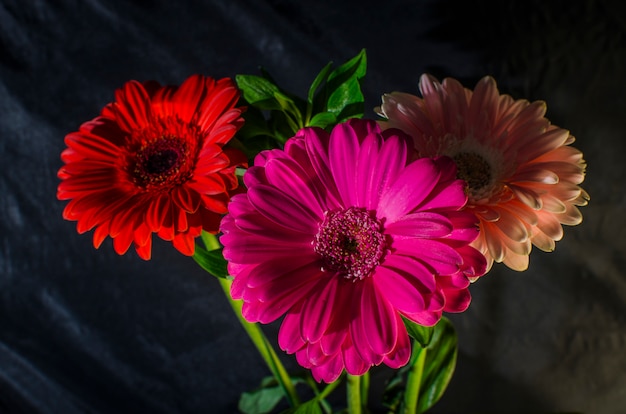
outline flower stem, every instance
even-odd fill
[[[299,398],[290,377],[267,338],[262,331],[259,325],[255,323],[251,323],[245,320],[242,315],[242,301],[232,299],[230,292],[231,280],[223,278],[218,278],[226,297],[239,321],[268,366],[274,377],[280,385],[290,406],[295,407],[300,404]]]
[[[347,377],[347,396],[348,414],[362,414],[361,384],[361,378],[362,377],[348,374]]]
[[[424,366],[427,350],[418,343],[414,343],[413,351],[417,353],[415,362],[412,365],[407,377],[407,384],[404,397],[405,414],[420,414],[417,410],[422,377],[424,369]]]
[[[362,406],[367,408],[369,391],[370,381],[370,375],[368,370],[366,373],[362,375],[361,380],[360,389]]]

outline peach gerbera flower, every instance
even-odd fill
[[[441,83],[431,75],[422,75],[419,86],[423,98],[399,92],[384,95],[376,112],[387,119],[379,123],[384,128],[400,128],[413,137],[416,149],[422,157],[447,155],[457,163],[458,177],[467,181],[468,207],[479,218],[480,235],[472,244],[487,256],[490,266],[495,260],[519,271],[527,269],[529,255],[533,245],[544,251],[552,251],[563,235],[562,225],[576,225],[582,221],[582,216],[577,206],[586,206],[589,196],[579,185],[584,179],[586,165],[581,152],[571,145],[575,138],[568,131],[553,125],[545,118],[546,104],[542,101],[514,100],[511,96],[499,94],[494,78],[484,76],[473,91],[465,88],[456,80],[448,78]]]

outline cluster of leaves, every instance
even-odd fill
[[[299,130],[304,127],[311,126],[330,128],[350,118],[361,118],[364,112],[364,97],[361,91],[361,79],[365,76],[367,63],[365,50],[362,50],[358,55],[334,69],[332,62],[326,65],[314,79],[308,91],[306,100],[282,89],[265,70],[261,70],[261,76],[251,75],[236,75],[236,82],[242,93],[241,104],[248,108],[244,114],[245,124],[237,135],[239,144],[250,160],[261,150],[280,147]]]
[[[416,395],[417,406],[413,408],[416,413],[424,413],[434,405],[443,395],[454,373],[457,358],[458,342],[456,333],[452,323],[444,316],[435,327],[424,327],[404,318],[404,323],[409,334],[413,339],[413,348],[411,358],[407,365],[397,370],[386,386],[383,396],[383,404],[393,413],[402,413],[407,412],[407,404],[411,394]],[[417,375],[418,370],[420,378],[417,382],[411,376]],[[412,385],[419,389],[409,389]]]

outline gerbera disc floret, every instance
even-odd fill
[[[334,272],[349,279],[362,279],[370,274],[380,262],[386,247],[381,223],[368,212],[361,208],[352,207],[347,209],[327,212],[314,241],[314,250],[320,257],[324,265],[321,270]]]
[[[381,131],[374,121],[352,120],[335,127],[330,134],[319,128],[305,128],[287,142],[284,149],[261,152],[243,177],[248,192],[234,196],[222,224],[224,253],[233,282],[231,292],[234,299],[243,299],[242,315],[250,322],[270,323],[284,315],[279,334],[279,346],[289,353],[295,353],[297,361],[310,370],[318,381],[332,382],[345,370],[352,375],[361,375],[371,367],[382,363],[395,368],[408,363],[411,347],[402,317],[423,325],[434,326],[444,311],[462,312],[470,303],[469,280],[481,276],[486,271],[486,259],[469,245],[478,234],[475,216],[462,210],[467,200],[464,182],[456,178],[456,167],[450,158],[414,160],[408,136],[398,130]]]
[[[57,172],[62,181],[59,185],[57,195],[60,200],[70,200],[64,211],[64,218],[77,221],[77,230],[82,233],[94,228],[94,245],[98,248],[107,236],[112,237],[115,251],[123,255],[132,244],[141,258],[150,259],[153,233],[171,242],[182,254],[193,255],[194,239],[204,230],[216,234],[222,216],[226,211],[231,194],[238,190],[235,168],[246,163],[243,153],[224,147],[243,124],[242,109],[235,106],[240,94],[231,79],[218,80],[194,74],[180,86],[162,86],[155,82],[129,82],[116,92],[116,101],[107,105],[98,117],[82,125],[78,131],[68,134],[65,139],[67,147],[61,155],[65,165]]]
[[[480,235],[473,244],[487,256],[490,265],[494,262],[503,262],[510,268],[521,271],[527,269],[532,245],[546,251],[554,251],[555,243],[563,237],[562,225],[577,225],[583,220],[578,207],[586,205],[589,195],[579,186],[584,179],[586,165],[581,152],[570,145],[575,141],[568,131],[552,125],[545,117],[546,105],[541,101],[514,100],[509,95],[500,95],[493,77],[484,77],[473,91],[465,88],[456,80],[448,78],[441,83],[429,75],[422,75],[419,87],[423,97],[397,92],[383,95],[381,106],[375,110],[387,120],[379,122],[383,128],[399,128],[410,135],[419,154],[424,157],[449,156],[456,162],[459,179],[466,180],[469,199],[467,208],[475,214],[480,224]]]

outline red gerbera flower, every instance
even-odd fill
[[[245,164],[245,157],[241,152],[223,147],[243,124],[242,109],[235,107],[239,93],[233,81],[193,75],[180,86],[162,86],[153,81],[142,83],[130,81],[116,92],[116,101],[107,105],[98,117],[81,125],[79,130],[64,137],[67,148],[60,154],[65,165],[57,172],[60,179],[57,196],[61,200],[71,200],[65,208],[63,218],[76,221],[79,234],[95,228],[93,242],[97,249],[108,235],[112,238],[115,251],[123,255],[132,243],[140,257],[147,260],[151,257],[152,232],[171,243],[185,255],[194,254],[194,239],[204,230],[213,233],[218,231],[221,215],[226,212],[231,193],[239,187],[234,168]]]

